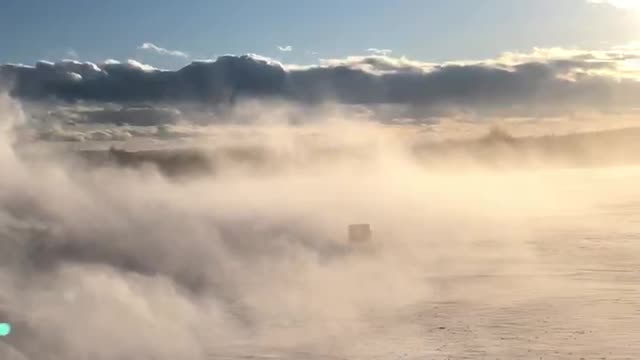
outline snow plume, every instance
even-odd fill
[[[530,248],[526,216],[546,213],[562,204],[576,204],[559,187],[562,181],[537,175],[470,173],[463,176],[432,173],[411,159],[401,138],[373,124],[338,119],[299,136],[301,128],[249,124],[244,130],[263,133],[253,142],[288,161],[263,173],[229,156],[215,174],[177,180],[165,177],[152,168],[93,167],[77,161],[68,152],[27,152],[14,131],[25,124],[20,106],[4,95],[0,102],[0,251],[0,319],[14,323],[14,333],[0,342],[2,359],[38,360],[123,359],[206,359],[237,355],[293,358],[373,356],[380,339],[395,338],[420,341],[423,328],[439,326],[434,320],[405,321],[401,315],[445,296],[471,302],[517,302],[519,294],[509,282],[494,288],[490,299],[482,297],[482,290],[443,280],[453,275],[535,271],[538,265]],[[369,222],[374,230],[373,249],[353,249],[346,241],[347,224]],[[538,296],[553,290],[553,280],[536,287]],[[325,148],[324,156],[308,156],[311,147]],[[218,140],[235,142],[232,129]]]

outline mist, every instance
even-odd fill
[[[2,359],[38,360],[123,359],[203,359],[240,357],[311,358],[418,358],[441,356],[473,356],[455,347],[443,348],[441,334],[456,328],[469,311],[467,327],[478,327],[473,341],[457,329],[450,338],[492,347],[493,353],[516,356],[520,348],[500,344],[497,333],[481,329],[481,311],[498,311],[583,293],[583,286],[559,276],[570,257],[561,250],[570,243],[555,244],[548,239],[550,229],[567,231],[591,225],[574,217],[592,213],[607,204],[636,195],[635,183],[640,171],[632,166],[587,168],[485,167],[469,152],[449,152],[426,163],[415,152],[414,132],[353,118],[335,109],[309,112],[317,121],[305,127],[281,123],[283,108],[303,115],[305,107],[259,106],[260,120],[238,127],[213,127],[215,138],[196,141],[193,147],[207,142],[206,156],[234,146],[252,149],[251,156],[204,157],[216,165],[214,171],[170,177],[151,162],[132,167],[110,162],[97,164],[83,160],[76,152],[25,142],[19,130],[28,125],[22,104],[5,96],[0,99],[0,253],[0,318],[14,324],[14,333],[0,342]],[[346,229],[350,223],[370,223],[374,232],[371,247],[363,249],[348,243]],[[462,303],[443,318],[436,309]],[[544,164],[545,158],[534,152],[534,164]],[[509,152],[509,148],[495,147],[495,153]]]

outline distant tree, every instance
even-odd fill
[[[489,132],[483,139],[484,141],[493,142],[512,142],[516,140],[512,135],[508,133],[508,131],[501,126],[497,125],[492,125]]]

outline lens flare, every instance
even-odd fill
[[[5,337],[9,335],[11,333],[12,329],[11,325],[8,323],[0,323],[0,337]]]

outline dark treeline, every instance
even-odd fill
[[[478,139],[420,143],[411,146],[410,153],[419,162],[426,166],[443,167],[454,167],[466,164],[489,168],[610,166],[640,163],[640,128],[631,128],[587,133],[577,133],[565,135],[532,137],[512,137],[507,133],[495,128],[488,134]],[[80,152],[81,157],[93,165],[104,166],[112,165],[130,167],[155,166],[164,174],[171,176],[214,173],[226,167],[244,168],[250,171],[273,171],[289,166],[300,166],[309,165],[313,162],[330,161],[342,158],[350,158],[367,157],[366,149],[325,147],[311,147],[303,149],[304,154],[281,153],[264,146],[253,145],[239,146],[219,148],[214,150],[176,149],[133,151],[120,150],[112,147],[108,150],[90,150]]]

